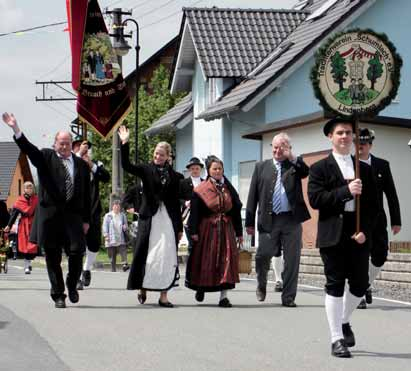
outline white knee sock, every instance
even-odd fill
[[[226,298],[227,298],[227,290],[222,290],[220,293],[220,301]]]
[[[272,260],[275,277],[276,282],[277,281],[281,281],[282,283],[282,278],[281,274],[283,270],[284,267],[283,262],[283,257],[281,256],[279,257],[273,257]]]
[[[370,286],[371,286],[373,282],[376,278],[380,272],[382,268],[383,267],[378,267],[374,266],[370,261],[369,266],[369,282]]]
[[[325,299],[325,308],[331,334],[331,342],[333,343],[338,340],[344,338],[342,331],[342,325],[343,303],[343,297],[336,297],[326,294]]]
[[[342,323],[348,323],[353,312],[356,309],[362,298],[363,297],[358,297],[353,295],[347,288],[344,293],[343,302],[343,308]]]
[[[84,263],[83,270],[91,270],[92,267],[96,259],[97,254],[96,252],[92,252],[87,249],[85,262]]]
[[[30,264],[30,260],[26,259],[24,259],[24,267],[25,271],[27,269],[29,269]]]

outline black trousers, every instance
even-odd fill
[[[362,245],[355,242],[351,237],[355,232],[355,213],[345,213],[344,218],[343,233],[340,241],[337,245],[320,249],[320,253],[324,266],[324,271],[326,278],[325,290],[327,294],[336,297],[342,297],[344,293],[346,279],[348,280],[349,290],[354,296],[361,297],[364,295],[368,287],[368,269],[370,252],[368,240]]]
[[[387,228],[387,219],[385,213],[381,212],[378,217],[376,225],[373,231],[372,238],[370,244],[370,249],[371,261],[374,266],[378,267],[382,267],[387,260],[389,245],[388,235]]]
[[[54,301],[58,298],[65,298],[65,284],[61,265],[63,249],[60,247],[45,249],[45,257],[49,280],[51,285],[50,294],[51,297]],[[81,275],[82,269],[83,252],[74,253],[72,252],[67,254],[68,260],[68,271],[66,279],[67,290],[74,290]]]
[[[99,217],[94,216],[90,222],[90,226],[88,232],[86,236],[87,249],[92,252],[96,253],[99,251],[101,244],[101,230],[100,215],[97,216]]]

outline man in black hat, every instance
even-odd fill
[[[201,173],[204,166],[201,162],[197,157],[192,157],[186,166],[190,173],[190,176],[180,181],[180,198],[185,201],[182,212],[183,221],[187,221],[190,209],[190,201],[193,193],[193,189],[203,181],[201,177]],[[186,225],[184,222],[184,227],[189,245],[189,249],[191,249],[192,245],[190,234]]]
[[[87,164],[90,171],[91,206],[91,214],[90,227],[86,239],[87,245],[82,276],[77,285],[77,290],[82,290],[84,286],[89,286],[91,281],[91,268],[94,263],[101,244],[101,216],[102,208],[100,198],[100,183],[107,183],[110,179],[110,175],[101,161],[92,161],[88,151],[92,145],[89,141],[80,139],[78,140],[74,140],[72,144],[73,151],[76,155],[84,160]]]
[[[347,119],[340,119],[336,118],[327,122],[324,127],[324,133],[329,139],[332,145],[332,153],[327,157],[311,165],[308,186],[308,196],[311,207],[319,210],[317,243],[324,266],[324,272],[326,277],[325,294],[325,307],[331,335],[331,352],[332,356],[348,358],[351,354],[347,347],[355,346],[355,338],[350,326],[349,321],[352,313],[367,290],[368,281],[369,242],[373,225],[373,219],[377,210],[377,194],[373,175],[369,166],[360,162],[360,177],[355,179],[355,164],[354,159],[351,155],[354,123]],[[355,196],[360,196],[359,208],[361,208],[359,233],[356,229],[356,212]],[[348,289],[345,291],[345,283],[348,279]]]
[[[387,229],[387,219],[383,205],[383,194],[385,194],[389,209],[392,234],[396,235],[401,229],[401,219],[399,202],[395,186],[388,161],[374,156],[371,152],[375,135],[373,131],[367,128],[361,128],[359,134],[359,159],[371,166],[377,188],[378,202],[379,207],[376,224],[372,234],[371,248],[370,252],[371,258],[369,266],[369,282],[370,286],[367,291],[364,299],[360,303],[358,309],[366,309],[367,305],[372,303],[372,294],[371,285],[379,273],[387,259],[389,243]]]

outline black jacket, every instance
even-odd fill
[[[245,227],[254,227],[257,205],[259,206],[257,223],[259,231],[269,233],[272,229],[272,197],[277,177],[277,171],[272,159],[256,163],[250,186],[247,203]],[[285,161],[283,168],[282,180],[290,206],[291,211],[295,221],[301,223],[311,218],[304,200],[302,190],[302,179],[308,176],[309,168],[299,156],[295,163],[289,161]]]
[[[345,202],[353,199],[346,180],[345,180],[333,155],[331,153],[328,157],[317,162],[310,167],[310,174],[308,184],[308,195],[311,208],[319,210],[318,230],[317,239],[317,247],[321,248],[333,246],[337,245],[341,238],[343,227],[343,217]],[[374,226],[375,216],[378,210],[377,190],[370,166],[360,161],[360,177],[362,181],[362,193],[360,199],[360,229],[368,239]]]
[[[30,142],[23,134],[19,139],[14,139],[23,153],[27,154],[33,165],[37,168],[39,183],[39,189],[38,193],[39,201],[36,211],[32,229],[31,231],[30,240],[37,243],[46,249],[55,247],[61,236],[57,235],[63,226],[70,241],[70,249],[77,250],[84,250],[85,246],[85,238],[82,227],[84,223],[90,223],[91,198],[90,187],[90,171],[86,162],[74,155],[72,155],[74,163],[74,193],[72,199],[67,202],[65,197],[66,193],[65,188],[65,168],[57,154],[53,149],[44,149],[40,150]]]
[[[159,174],[154,164],[142,164],[134,165],[129,162],[129,143],[121,145],[121,156],[122,166],[124,170],[141,178],[143,185],[143,191],[141,205],[139,211],[139,215],[140,219],[146,219],[155,215],[159,207],[160,201],[164,202],[168,213],[172,221],[175,232],[182,232],[183,228],[181,216],[181,211],[179,199],[179,184],[181,176],[168,165],[168,170],[170,178],[170,182],[164,190],[162,187]]]
[[[90,188],[91,186],[91,217],[95,220],[100,218],[102,210],[101,202],[100,197],[100,183],[106,183],[110,181],[110,173],[106,170],[101,162],[97,162],[93,161],[97,167],[96,173],[92,173],[92,178]]]

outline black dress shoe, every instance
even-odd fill
[[[77,290],[77,289],[70,290],[70,288],[68,291],[68,295],[70,302],[75,303],[79,302],[79,294]]]
[[[203,302],[205,295],[203,291],[196,291],[195,297],[196,301],[201,302]]]
[[[232,305],[228,298],[223,298],[225,299],[220,300],[218,306],[220,307],[227,308],[231,308],[232,306]]]
[[[341,339],[331,344],[331,354],[336,357],[343,358],[350,358],[351,356],[351,354],[346,345],[343,339]]]
[[[137,298],[140,304],[144,304],[146,300],[147,296],[146,298],[146,291],[140,291],[137,296]]]
[[[373,299],[372,296],[372,289],[370,288],[368,289],[367,290],[365,296],[366,303],[368,304],[372,304]]]
[[[56,299],[55,300],[55,307],[58,308],[66,308],[65,299],[63,298],[58,298]]]
[[[90,285],[91,281],[91,272],[90,270],[86,270],[84,271],[83,272],[82,277],[83,285],[87,287]]]
[[[125,272],[129,270],[130,268],[131,267],[127,264],[123,264],[122,268],[123,272]]]
[[[293,308],[297,307],[297,306],[294,300],[290,299],[291,300],[284,301],[282,302],[282,306]]]
[[[163,302],[159,299],[158,303],[160,307],[171,308],[173,308],[174,307],[172,303],[168,301],[167,302]]]
[[[274,291],[277,292],[282,292],[283,290],[283,283],[281,281],[277,281],[275,284],[275,286]]]
[[[84,288],[83,281],[80,279],[77,284],[76,288],[78,289],[76,290],[83,290]]]
[[[344,337],[344,341],[347,347],[351,347],[355,346],[355,337],[353,332],[349,323],[344,323],[346,324],[342,324],[342,330]]]
[[[266,296],[266,288],[257,287],[256,292],[256,296],[258,301],[263,302],[265,300]]]
[[[357,308],[358,309],[367,309],[367,304],[365,300],[363,298],[358,305]]]

